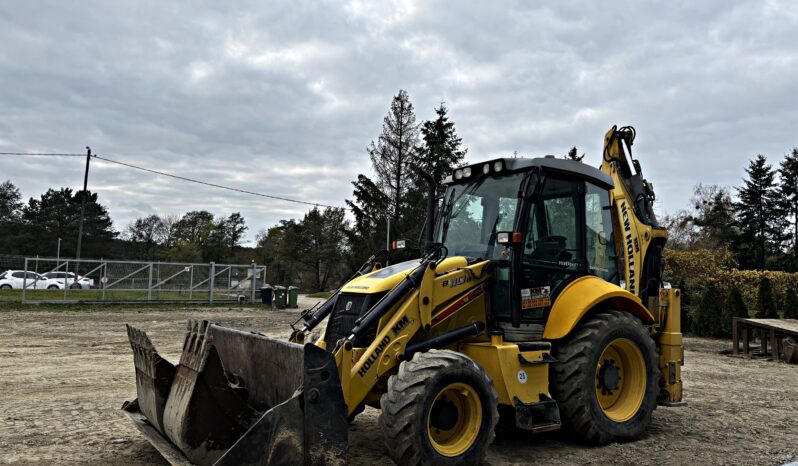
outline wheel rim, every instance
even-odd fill
[[[456,457],[467,451],[475,442],[479,434],[483,416],[481,403],[478,395],[472,387],[463,383],[455,383],[447,386],[436,395],[427,417],[427,428],[430,441],[434,449],[443,456]]]
[[[646,365],[639,347],[631,340],[623,338],[611,341],[605,348],[596,364],[596,396],[603,413],[610,419],[616,422],[624,422],[633,417],[641,407],[646,388]]]

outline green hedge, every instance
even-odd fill
[[[714,319],[708,318],[707,313],[721,313],[720,333],[726,335],[730,332],[730,318],[736,315],[741,316],[745,313],[749,316],[776,318],[782,315],[786,318],[797,318],[798,314],[798,300],[795,295],[798,288],[798,273],[763,270],[737,270],[732,254],[727,250],[715,250],[702,249],[689,251],[666,250],[664,256],[665,267],[664,279],[674,285],[680,287],[685,295],[682,300],[685,307],[682,329],[698,329],[701,334],[715,334]],[[713,298],[724,304],[720,306],[710,305]],[[735,287],[739,293],[739,298],[731,296]],[[742,306],[738,301],[741,297]]]

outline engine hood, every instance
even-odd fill
[[[340,290],[344,293],[369,294],[387,292],[413,271],[422,262],[418,259],[407,261],[391,265],[358,277],[345,284]],[[463,257],[450,257],[442,261],[435,270],[438,274],[455,268],[467,266],[467,260]]]

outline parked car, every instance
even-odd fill
[[[48,283],[48,279],[37,273],[28,271],[16,270],[8,270],[0,275],[0,289],[23,289],[23,283],[26,289],[46,289],[52,283]]]
[[[42,275],[48,280],[47,289],[64,289],[65,286],[69,286],[70,289],[91,289],[94,285],[94,280],[83,276],[77,275],[77,281],[75,278],[75,274],[71,272],[56,271],[52,272],[48,272]]]

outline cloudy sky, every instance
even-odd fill
[[[636,154],[657,191],[659,212],[673,212],[684,207],[696,182],[739,185],[747,159],[761,152],[774,161],[798,143],[798,3],[789,1],[553,2],[318,1],[184,2],[18,1],[0,3],[0,151],[83,151],[86,145],[110,158],[239,188],[342,206],[358,173],[370,171],[366,147],[377,135],[391,99],[400,88],[409,91],[419,121],[433,117],[433,107],[445,100],[473,162],[517,152],[522,155],[564,154],[574,144],[587,154],[586,163],[599,164],[603,133],[614,124],[637,127]],[[109,208],[118,230],[138,216],[206,209],[221,215],[240,210],[250,224],[250,237],[282,218],[302,216],[305,206],[217,190],[94,161],[89,186]],[[51,187],[82,185],[81,159],[0,157],[0,179],[12,179],[27,199]]]

